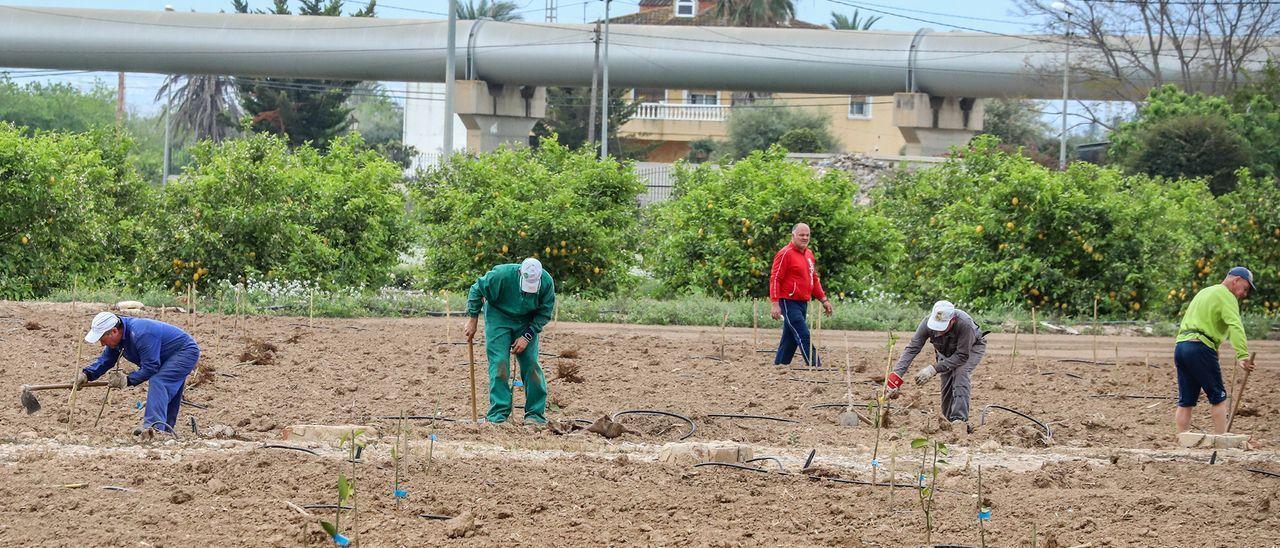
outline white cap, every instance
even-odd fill
[[[540,289],[542,278],[543,268],[540,261],[535,258],[527,258],[520,264],[520,282],[521,290],[526,293],[537,293]]]
[[[955,317],[956,308],[951,302],[944,300],[935,303],[926,323],[930,329],[936,331],[946,331],[951,321]]]
[[[98,342],[102,335],[118,325],[120,321],[118,316],[110,312],[100,312],[95,317],[92,322],[90,331],[85,335],[85,342],[90,343],[94,343]]]

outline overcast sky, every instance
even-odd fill
[[[850,15],[860,5],[862,14],[884,16],[874,28],[890,30],[915,30],[926,26],[940,31],[956,29],[1014,33],[1032,32],[1036,21],[1022,20],[1015,16],[1016,6],[1012,0],[970,0],[963,2],[932,0],[882,0],[872,3],[855,0],[797,0],[798,19],[814,23],[828,24],[833,11]],[[217,12],[231,9],[231,0],[178,0],[162,1],[140,0],[0,0],[1,5],[142,10],[162,10],[168,5],[179,11]],[[447,0],[394,0],[378,3],[378,17],[385,18],[438,19],[447,11]],[[160,75],[128,74],[126,100],[131,110],[146,113],[157,111],[157,106],[153,99],[161,81]],[[603,13],[603,0],[559,0],[559,23],[578,23],[597,20]],[[75,75],[46,79],[71,82],[79,86],[92,86],[96,80],[115,87],[116,73],[84,73]],[[544,19],[546,0],[515,0],[525,21],[540,21]],[[610,15],[632,13],[638,10],[638,0],[612,0]],[[268,8],[272,0],[250,0],[250,8]],[[347,10],[353,10],[366,4],[363,0],[346,0]],[[15,81],[24,82],[32,79],[17,77]]]

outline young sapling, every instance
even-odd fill
[[[948,454],[947,446],[942,442],[924,438],[916,438],[911,443],[912,449],[920,449],[922,453],[921,463],[918,478],[918,496],[921,508],[925,518],[926,543],[930,543],[933,526],[933,519],[935,508],[936,483],[940,464],[946,464],[946,460],[939,458]]]

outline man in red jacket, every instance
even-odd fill
[[[811,356],[810,333],[806,322],[808,302],[812,299],[818,299],[822,304],[825,312],[829,317],[834,311],[826,296],[816,271],[814,255],[808,247],[811,233],[808,224],[800,223],[793,227],[791,242],[775,255],[770,276],[770,298],[772,302],[772,318],[783,320],[783,330],[774,361],[774,365],[789,365],[798,346],[806,364],[812,366],[821,365],[816,355]]]

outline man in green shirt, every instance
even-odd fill
[[[538,362],[539,333],[552,317],[555,301],[554,282],[537,259],[527,258],[520,264],[504,264],[496,266],[473,284],[468,294],[467,311],[470,318],[463,333],[469,342],[474,338],[482,305],[485,313],[485,343],[489,369],[489,386],[490,406],[485,418],[491,423],[505,423],[512,411],[512,389],[509,384],[511,352],[516,354],[522,380],[526,390],[524,421],[541,424],[546,422],[545,413],[547,390],[545,376]]]
[[[1179,388],[1178,406],[1175,411],[1175,425],[1178,433],[1189,431],[1193,408],[1202,389],[1211,405],[1214,434],[1226,434],[1228,418],[1227,392],[1224,387],[1219,363],[1218,350],[1224,339],[1230,339],[1240,366],[1248,371],[1253,371],[1253,364],[1248,358],[1247,342],[1240,315],[1239,300],[1247,296],[1254,288],[1252,273],[1246,267],[1235,267],[1230,270],[1221,284],[1205,288],[1197,293],[1185,312],[1176,341],[1174,358]]]

